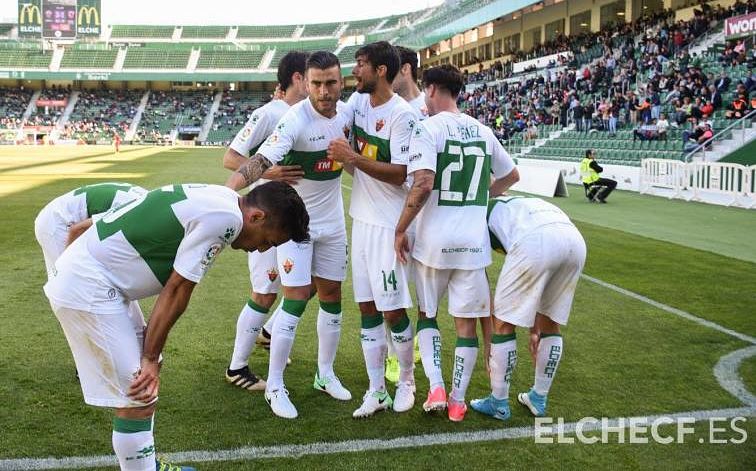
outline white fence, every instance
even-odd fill
[[[715,162],[697,162],[687,163],[678,161],[659,159],[644,159],[641,164],[640,187],[640,193],[654,194],[693,201],[706,201],[719,200],[720,204],[750,208],[756,206],[756,165],[748,167],[740,164]]]

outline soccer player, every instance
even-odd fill
[[[118,153],[120,152],[121,137],[119,133],[117,132],[118,131],[114,132],[114,140],[115,152]]]
[[[430,118],[417,126],[412,137],[407,172],[413,176],[413,183],[395,231],[395,249],[401,262],[406,262],[411,240],[407,233],[411,222],[417,217],[416,235],[411,252],[414,267],[419,309],[417,333],[423,367],[430,384],[428,396],[423,406],[425,411],[448,409],[448,418],[453,421],[463,420],[467,407],[463,399],[473,371],[478,349],[475,319],[489,316],[490,299],[485,269],[491,262],[489,237],[486,225],[486,209],[491,173],[496,180],[490,185],[492,194],[499,194],[520,179],[512,160],[489,128],[458,110],[456,100],[464,84],[463,76],[456,67],[446,64],[426,70],[423,76],[423,84]],[[454,318],[457,336],[452,387],[448,403],[441,368],[441,338],[436,319],[439,302],[448,289],[449,295],[449,312]]]
[[[418,55],[414,50],[401,46],[395,46],[400,55],[401,63],[401,67],[393,82],[393,91],[398,94],[416,110],[420,121],[425,120],[428,116],[428,109],[425,102],[425,94],[417,87],[418,77]]]
[[[127,183],[113,182],[109,182],[82,186],[56,198],[46,205],[37,215],[34,225],[36,238],[42,249],[49,280],[55,273],[55,263],[70,242],[69,230],[73,229],[74,234],[91,225],[91,221],[81,224],[88,219],[135,199],[148,192],[144,188]]]
[[[269,342],[271,326],[275,316],[271,316],[267,323],[268,312],[275,301],[280,287],[280,282],[275,247],[263,252],[252,252],[248,254],[248,263],[252,288],[251,295],[238,316],[234,346],[230,364],[225,373],[226,380],[234,385],[250,391],[264,390],[266,383],[249,369],[248,359],[254,348],[258,335],[263,332],[261,342]],[[245,125],[238,133],[227,150],[223,158],[224,168],[235,171],[248,160],[248,156],[253,156],[262,143],[273,131],[280,118],[294,105],[307,96],[305,85],[305,69],[308,53],[293,51],[281,58],[278,67],[279,88],[283,94],[282,99],[275,99],[254,111]],[[294,185],[304,175],[299,165],[277,165],[266,170],[258,184],[268,180],[280,180]]]
[[[535,369],[534,385],[529,392],[518,394],[518,401],[527,407],[534,416],[543,416],[546,410],[547,396],[563,353],[563,342],[559,327],[567,323],[575,291],[586,258],[586,247],[582,236],[565,213],[555,206],[538,198],[517,196],[500,196],[490,200],[488,207],[488,224],[492,248],[507,254],[496,288],[493,313],[493,331],[490,361],[490,374],[492,393],[488,397],[471,401],[471,408],[502,421],[510,417],[508,397],[511,379],[517,360],[515,326],[530,328],[529,350],[534,357]]]
[[[70,245],[55,263],[56,273],[43,288],[65,334],[77,367],[85,402],[93,406],[114,408],[112,444],[122,470],[191,469],[168,466],[156,460],[153,430],[153,417],[159,390],[159,359],[171,328],[185,309],[194,288],[226,245],[247,251],[264,250],[290,240],[302,242],[307,239],[308,215],[302,200],[290,186],[281,182],[270,182],[241,197],[227,187],[198,184],[170,185],[156,189],[129,203],[109,211]],[[145,334],[141,343],[127,314],[130,302],[158,294]]]
[[[412,305],[408,281],[409,267],[397,262],[393,246],[393,230],[400,214],[407,193],[404,186],[410,137],[417,120],[411,107],[398,95],[393,92],[391,84],[400,67],[400,58],[393,45],[382,41],[363,46],[355,52],[356,63],[353,74],[357,82],[356,91],[347,102],[354,114],[353,136],[354,150],[344,138],[331,142],[328,154],[330,158],[343,164],[354,175],[350,211],[353,220],[351,253],[354,295],[361,313],[361,343],[369,380],[369,387],[362,404],[352,415],[356,418],[366,417],[392,407],[399,413],[413,408],[415,395],[413,344],[413,332],[406,311]],[[394,401],[386,390],[384,370],[387,347],[384,318],[393,332],[390,339],[399,358],[400,374]]]
[[[350,135],[353,117],[347,106],[339,100],[343,87],[340,64],[337,57],[330,52],[318,51],[309,56],[306,68],[306,76],[309,98],[292,106],[254,156],[229,178],[227,185],[235,189],[250,185],[262,177],[264,171],[276,164],[301,166],[304,174],[295,187],[307,206],[310,217],[311,243],[287,243],[277,248],[277,261],[283,292],[283,303],[277,310],[271,341],[269,369],[265,397],[274,413],[282,418],[297,418],[298,412],[288,396],[283,379],[283,372],[294,341],[297,326],[312,292],[310,286],[314,280],[320,303],[317,323],[318,341],[318,368],[313,386],[339,400],[351,400],[351,394],[341,383],[333,370],[341,329],[341,284],[346,277],[347,245],[341,186],[342,165],[326,157],[329,142]]]

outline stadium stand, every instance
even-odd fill
[[[24,124],[28,126],[54,126],[58,121],[62,115],[64,107],[54,107],[38,106]],[[70,87],[61,87],[54,86],[42,90],[38,100],[47,101],[67,102],[68,97],[70,93]]]
[[[342,65],[355,62],[354,53],[362,46],[358,45],[354,45],[352,46],[347,46],[342,49],[337,55]]]
[[[126,69],[183,69],[187,67],[190,51],[151,49],[143,48],[128,48],[123,66]],[[170,50],[170,54],[166,52]]]
[[[269,67],[272,68],[276,68],[280,59],[287,53],[290,51],[301,51],[310,52],[320,50],[335,51],[338,46],[338,41],[335,39],[326,39],[323,40],[299,41],[295,43],[290,42],[280,43],[272,43],[268,44],[268,47],[275,48],[275,52]]]
[[[11,68],[48,68],[52,59],[52,53],[43,51],[40,44],[29,41],[0,41],[0,67]]]
[[[21,119],[27,107],[33,93],[33,91],[23,87],[15,88],[0,87],[0,128],[18,128],[21,124]]]
[[[161,38],[170,39],[172,36],[176,26],[154,25],[113,25],[111,33],[111,38]]]
[[[250,38],[254,39],[263,38],[291,38],[297,27],[297,25],[275,25],[271,26],[238,26],[237,38],[244,39]]]
[[[344,36],[360,35],[360,34],[364,35],[369,33],[377,27],[383,20],[383,17],[378,19],[374,19],[355,21],[349,22],[349,25],[347,29],[344,33]]]
[[[170,91],[153,91],[140,121],[137,133],[139,140],[146,142],[155,141],[157,136],[163,136],[168,134],[180,125],[191,126],[201,126],[210,108],[215,92],[211,91],[194,91],[188,92]]]
[[[181,39],[193,39],[197,38],[204,39],[221,39],[226,37],[229,30],[229,26],[182,26]]]
[[[16,24],[12,23],[0,23],[0,36],[9,36],[14,27],[16,27]]]
[[[328,36],[331,37],[335,36],[336,31],[344,24],[342,23],[324,23],[322,24],[311,24],[305,25],[302,37],[324,37]]]
[[[64,69],[109,69],[113,67],[119,50],[116,48],[100,50],[93,50],[79,49],[74,47],[66,49],[61,62],[60,67]]]
[[[203,48],[199,57],[197,65],[197,69],[252,69],[258,67],[266,50],[248,51],[250,50],[209,50],[209,48]]]
[[[213,125],[208,135],[207,141],[214,144],[228,145],[240,129],[244,126],[252,112],[266,101],[270,99],[270,94],[266,92],[232,91],[225,90],[224,94],[219,108],[215,115]]]
[[[64,138],[75,139],[88,143],[95,143],[101,140],[106,140],[113,137],[114,133],[118,133],[123,138],[130,125],[135,114],[145,90],[118,90],[101,89],[97,90],[82,90],[75,106],[61,134]]]

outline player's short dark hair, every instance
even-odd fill
[[[585,156],[586,158],[589,157],[593,154],[593,150],[591,149],[587,149],[585,152]]]
[[[255,207],[265,211],[266,217],[270,218],[271,223],[280,228],[295,242],[306,242],[309,238],[308,228],[309,224],[309,215],[303,201],[294,188],[284,182],[276,181],[271,181],[256,187],[249,192],[244,198],[245,205]]]
[[[326,70],[337,65],[340,69],[340,63],[338,57],[334,54],[328,51],[318,51],[311,54],[307,60],[306,67],[308,69],[314,68],[322,70]]]
[[[406,47],[402,46],[395,46],[400,56],[401,66],[405,64],[410,64],[411,70],[412,79],[416,82],[418,78],[417,69],[418,71],[418,57],[416,51]]]
[[[434,85],[449,92],[452,96],[456,98],[464,85],[464,77],[458,68],[450,64],[443,64],[438,66],[427,69],[423,74],[422,81],[424,88]]]
[[[355,59],[360,56],[364,56],[374,69],[382,65],[387,67],[386,76],[387,82],[392,83],[401,66],[401,59],[398,52],[395,47],[386,41],[378,41],[360,47],[355,53]]]
[[[277,78],[282,91],[286,91],[292,84],[292,78],[293,74],[298,72],[304,76],[309,53],[300,51],[290,51],[280,59],[278,67]]]

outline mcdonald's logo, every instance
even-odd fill
[[[42,17],[40,9],[37,5],[30,3],[25,3],[21,8],[19,15],[19,24],[37,25],[42,26]],[[33,20],[36,16],[36,22]],[[26,18],[26,21],[23,19]]]
[[[100,25],[100,20],[99,13],[96,7],[92,6],[88,6],[84,5],[79,8],[77,24],[81,26],[83,22],[85,24],[91,26],[91,25],[98,26]],[[94,23],[92,20],[94,16]]]

